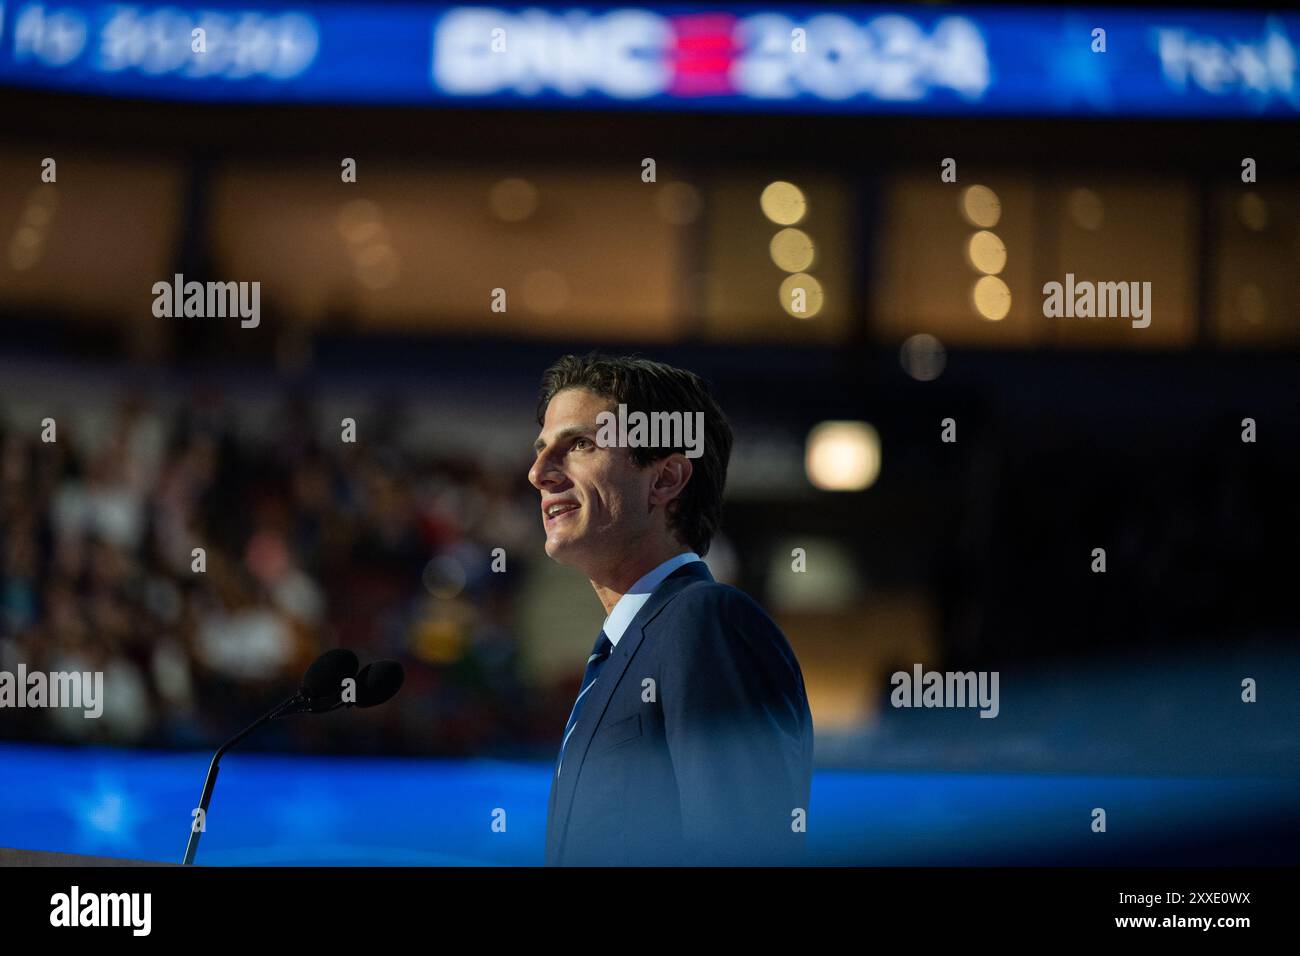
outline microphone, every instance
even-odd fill
[[[376,706],[390,700],[398,691],[404,682],[404,669],[399,662],[391,660],[381,660],[366,665],[356,677],[357,691],[356,707],[365,708]]]
[[[404,669],[399,662],[391,660],[380,660],[367,665],[354,677],[355,691],[354,699],[346,700],[340,690],[315,695],[304,689],[296,699],[303,698],[296,706],[301,709],[291,712],[302,712],[307,709],[314,713],[327,712],[344,706],[366,708],[379,705],[392,698],[400,688],[404,679]],[[331,682],[325,686],[332,687],[335,680],[341,685],[344,677],[336,674],[327,679]],[[304,687],[309,683],[305,679]]]
[[[395,695],[403,683],[404,671],[400,663],[390,660],[377,661],[359,670],[359,660],[353,651],[342,648],[329,650],[320,656],[308,667],[299,690],[295,695],[278,705],[221,745],[213,757],[206,776],[196,817],[201,815],[205,827],[207,814],[219,769],[220,758],[229,750],[260,727],[271,720],[299,713],[323,713],[345,706],[371,707],[385,702]],[[192,826],[182,865],[192,865],[202,832],[197,821]],[[356,685],[356,701],[343,701],[343,682],[354,678]]]
[[[274,711],[269,719],[274,719],[299,713],[324,713],[342,704],[343,680],[358,676],[359,660],[352,651],[345,649],[332,649],[319,656],[309,667],[303,679],[299,692]]]

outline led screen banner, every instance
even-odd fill
[[[335,4],[123,3],[46,0],[0,0],[0,85],[115,96],[198,101],[359,103],[458,106],[971,115],[1293,118],[1300,114],[1300,77],[1296,76],[1300,16],[1269,12],[950,7],[468,6]]]

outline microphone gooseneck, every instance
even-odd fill
[[[360,670],[358,657],[350,650],[338,648],[330,650],[321,655],[308,667],[299,690],[295,695],[277,705],[220,746],[211,760],[202,791],[197,815],[206,826],[206,818],[219,769],[219,761],[224,754],[267,722],[297,713],[324,713],[352,703],[343,701],[343,682],[348,679],[356,680],[357,696],[354,706],[369,707],[383,703],[395,695],[403,682],[404,672],[400,663],[389,660],[377,661]],[[203,830],[197,820],[192,825],[182,865],[192,865]]]

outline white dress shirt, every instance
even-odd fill
[[[670,558],[643,576],[619,600],[606,618],[603,628],[605,635],[615,647],[636,615],[659,585],[671,574],[679,568],[689,563],[703,560],[700,556],[691,550]]]

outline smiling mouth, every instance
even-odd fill
[[[580,506],[575,503],[561,503],[550,506],[544,513],[544,523],[549,526],[554,523],[562,520],[567,516],[577,511]]]

